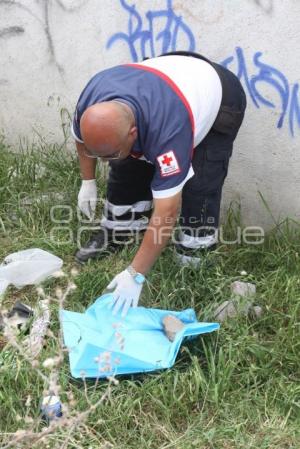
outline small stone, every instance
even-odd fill
[[[237,315],[237,311],[235,305],[233,301],[225,301],[219,306],[217,308],[214,313],[214,317],[217,321],[222,322],[223,322],[228,318],[232,318],[236,316]]]
[[[179,265],[183,267],[198,268],[201,264],[202,261],[200,257],[184,255],[185,254],[176,253],[176,258]]]
[[[261,318],[261,317],[263,313],[263,308],[259,306],[254,306],[252,309],[254,314],[256,318]]]
[[[49,358],[45,359],[43,363],[42,364],[43,367],[46,368],[51,369],[58,365],[60,363],[60,359],[59,357],[55,357],[53,358]]]
[[[184,323],[173,315],[168,315],[163,318],[163,325],[164,331],[168,339],[172,342],[173,342],[175,338],[177,333],[184,328]]]
[[[226,319],[230,318],[234,318],[238,316],[238,315],[242,315],[247,316],[252,308],[252,306],[250,302],[246,301],[247,302],[238,303],[233,300],[229,300],[231,301],[226,301],[221,304],[221,305],[217,307],[214,314],[214,318],[220,322],[224,322]]]
[[[55,271],[53,274],[52,272],[52,277],[57,278],[61,278],[66,276],[66,275],[62,270],[59,270]]]
[[[231,290],[233,294],[244,297],[254,296],[256,292],[256,287],[254,284],[250,283],[243,282],[239,281],[236,281],[231,284]]]
[[[77,268],[73,267],[71,270],[71,276],[74,277],[78,276],[79,272]]]
[[[62,299],[63,295],[63,292],[61,288],[57,288],[55,292],[56,296],[58,299]]]
[[[43,297],[44,299],[45,295],[45,292],[43,288],[41,287],[37,287],[36,290],[39,296]]]

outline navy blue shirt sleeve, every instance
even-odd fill
[[[71,131],[74,138],[78,141],[83,142],[80,130],[80,119],[79,121],[77,106],[76,108],[73,120],[71,127]]]
[[[154,198],[163,198],[172,196],[181,191],[183,186],[188,179],[192,177],[194,173],[191,165],[193,146],[193,135],[192,126],[187,118],[180,123],[173,123],[173,130],[168,130],[167,135],[172,136],[157,143],[156,151],[152,150],[151,154],[156,153],[156,158],[150,162],[155,163],[155,173],[151,185]]]

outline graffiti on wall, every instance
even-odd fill
[[[162,5],[156,9],[141,10],[137,5],[137,0],[118,0],[121,9],[127,17],[127,31],[119,31],[113,34],[107,42],[106,48],[110,49],[120,44],[125,44],[132,60],[136,62],[146,57],[154,57],[164,52],[178,50],[188,50],[193,51],[196,47],[195,38],[192,30],[181,15],[174,10],[173,0],[163,0]],[[244,86],[250,101],[257,108],[266,108],[277,113],[276,124],[277,129],[288,129],[293,137],[300,128],[300,116],[299,83],[291,82],[283,71],[266,62],[262,52],[255,52],[250,60],[241,47],[237,47],[234,54],[224,60],[222,64],[237,74]],[[16,9],[29,16],[39,24],[46,40],[48,51],[48,57],[61,75],[65,72],[58,59],[53,30],[54,25],[53,16],[59,12],[74,13],[87,4],[89,0],[30,0],[0,0],[0,13],[4,7],[4,15],[8,11],[7,18],[21,17],[14,14]],[[4,26],[0,27],[0,40],[23,37],[27,30],[27,24],[11,22],[11,24],[6,21]],[[273,0],[248,0],[266,13],[272,13],[274,9]],[[8,84],[8,79],[0,79],[0,85]],[[146,6],[149,2],[143,2]]]
[[[269,64],[263,62],[263,52],[258,52],[254,53],[252,63],[253,73],[250,74],[249,64],[241,47],[237,47],[235,55],[227,58],[222,62],[222,65],[232,70],[232,64],[236,65],[235,73],[243,84],[252,102],[257,109],[263,106],[276,111],[279,115],[276,125],[279,130],[286,125],[294,138],[296,126],[300,128],[300,114],[299,87],[298,83],[291,84],[286,76],[278,69]],[[269,97],[271,91],[272,93],[271,99]],[[268,95],[266,94],[267,89]]]
[[[128,15],[127,32],[118,32],[111,36],[107,43],[106,48],[109,49],[117,42],[125,42],[128,47],[132,60],[136,62],[147,57],[153,57],[158,54],[176,50],[178,39],[181,43],[186,42],[185,48],[180,48],[191,51],[195,50],[195,39],[193,33],[182,17],[174,12],[172,4],[172,0],[166,0],[166,8],[158,10],[147,10],[144,19],[137,9],[135,4],[129,5],[126,0],[120,0],[121,6]]]
[[[266,107],[279,113],[279,117],[276,125],[279,130],[286,126],[294,138],[296,127],[300,128],[300,112],[299,87],[298,83],[291,84],[283,72],[269,64],[263,62],[263,54],[259,52],[254,53],[252,64],[254,68],[250,75],[249,65],[242,49],[237,46],[235,55],[225,59],[221,64],[233,71],[236,65],[235,72],[243,84],[248,95],[256,108]],[[192,31],[179,15],[173,11],[172,0],[167,0],[165,9],[153,11],[149,10],[145,13],[146,21],[138,11],[135,4],[130,5],[126,0],[119,0],[123,9],[129,14],[127,32],[118,32],[112,35],[108,41],[106,48],[110,49],[116,41],[123,41],[127,44],[133,63],[148,57],[154,57],[164,52],[177,50],[178,39],[182,44],[182,38],[186,37],[187,47],[180,46],[180,50],[186,49],[190,51],[195,50],[195,39]],[[273,7],[273,0],[254,0],[255,4],[270,13]],[[159,21],[156,27],[155,21],[163,18],[164,22]],[[272,93],[269,99],[270,88]]]

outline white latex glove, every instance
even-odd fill
[[[143,285],[136,282],[130,273],[126,269],[116,276],[110,283],[107,287],[107,289],[115,289],[113,293],[113,301],[112,305],[113,309],[113,316],[123,307],[121,318],[125,317],[130,307],[137,307],[139,299],[142,289]]]
[[[78,196],[78,206],[81,212],[87,216],[90,220],[94,217],[97,201],[97,190],[96,179],[90,180],[83,180],[81,186]]]

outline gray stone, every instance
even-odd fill
[[[263,314],[263,308],[259,306],[256,306],[252,307],[253,314],[255,317],[256,318],[261,318],[261,317]]]
[[[175,338],[177,333],[184,327],[184,323],[173,315],[168,315],[163,318],[163,325],[164,331],[168,339],[173,342]]]
[[[240,315],[248,316],[253,319],[257,319],[261,317],[263,312],[262,307],[258,306],[254,306],[248,301],[238,302],[235,300],[228,301],[224,301],[221,305],[217,307],[214,313],[214,318],[222,324],[226,319],[230,318],[234,318]]]
[[[231,289],[232,293],[238,296],[244,297],[248,297],[253,296],[256,294],[256,287],[254,284],[245,282],[237,281],[236,281],[231,284]]]
[[[217,308],[214,313],[214,318],[220,322],[224,322],[227,318],[231,318],[236,316],[237,312],[236,310],[235,303],[232,301],[225,301],[219,306]]]
[[[238,303],[238,302],[234,300],[229,300],[231,301],[227,301],[223,302],[220,306],[218,306],[214,313],[214,317],[217,321],[222,322],[229,318],[234,318],[238,316],[238,315],[242,315],[246,316],[249,314],[252,307],[251,303],[247,301],[245,302]]]

